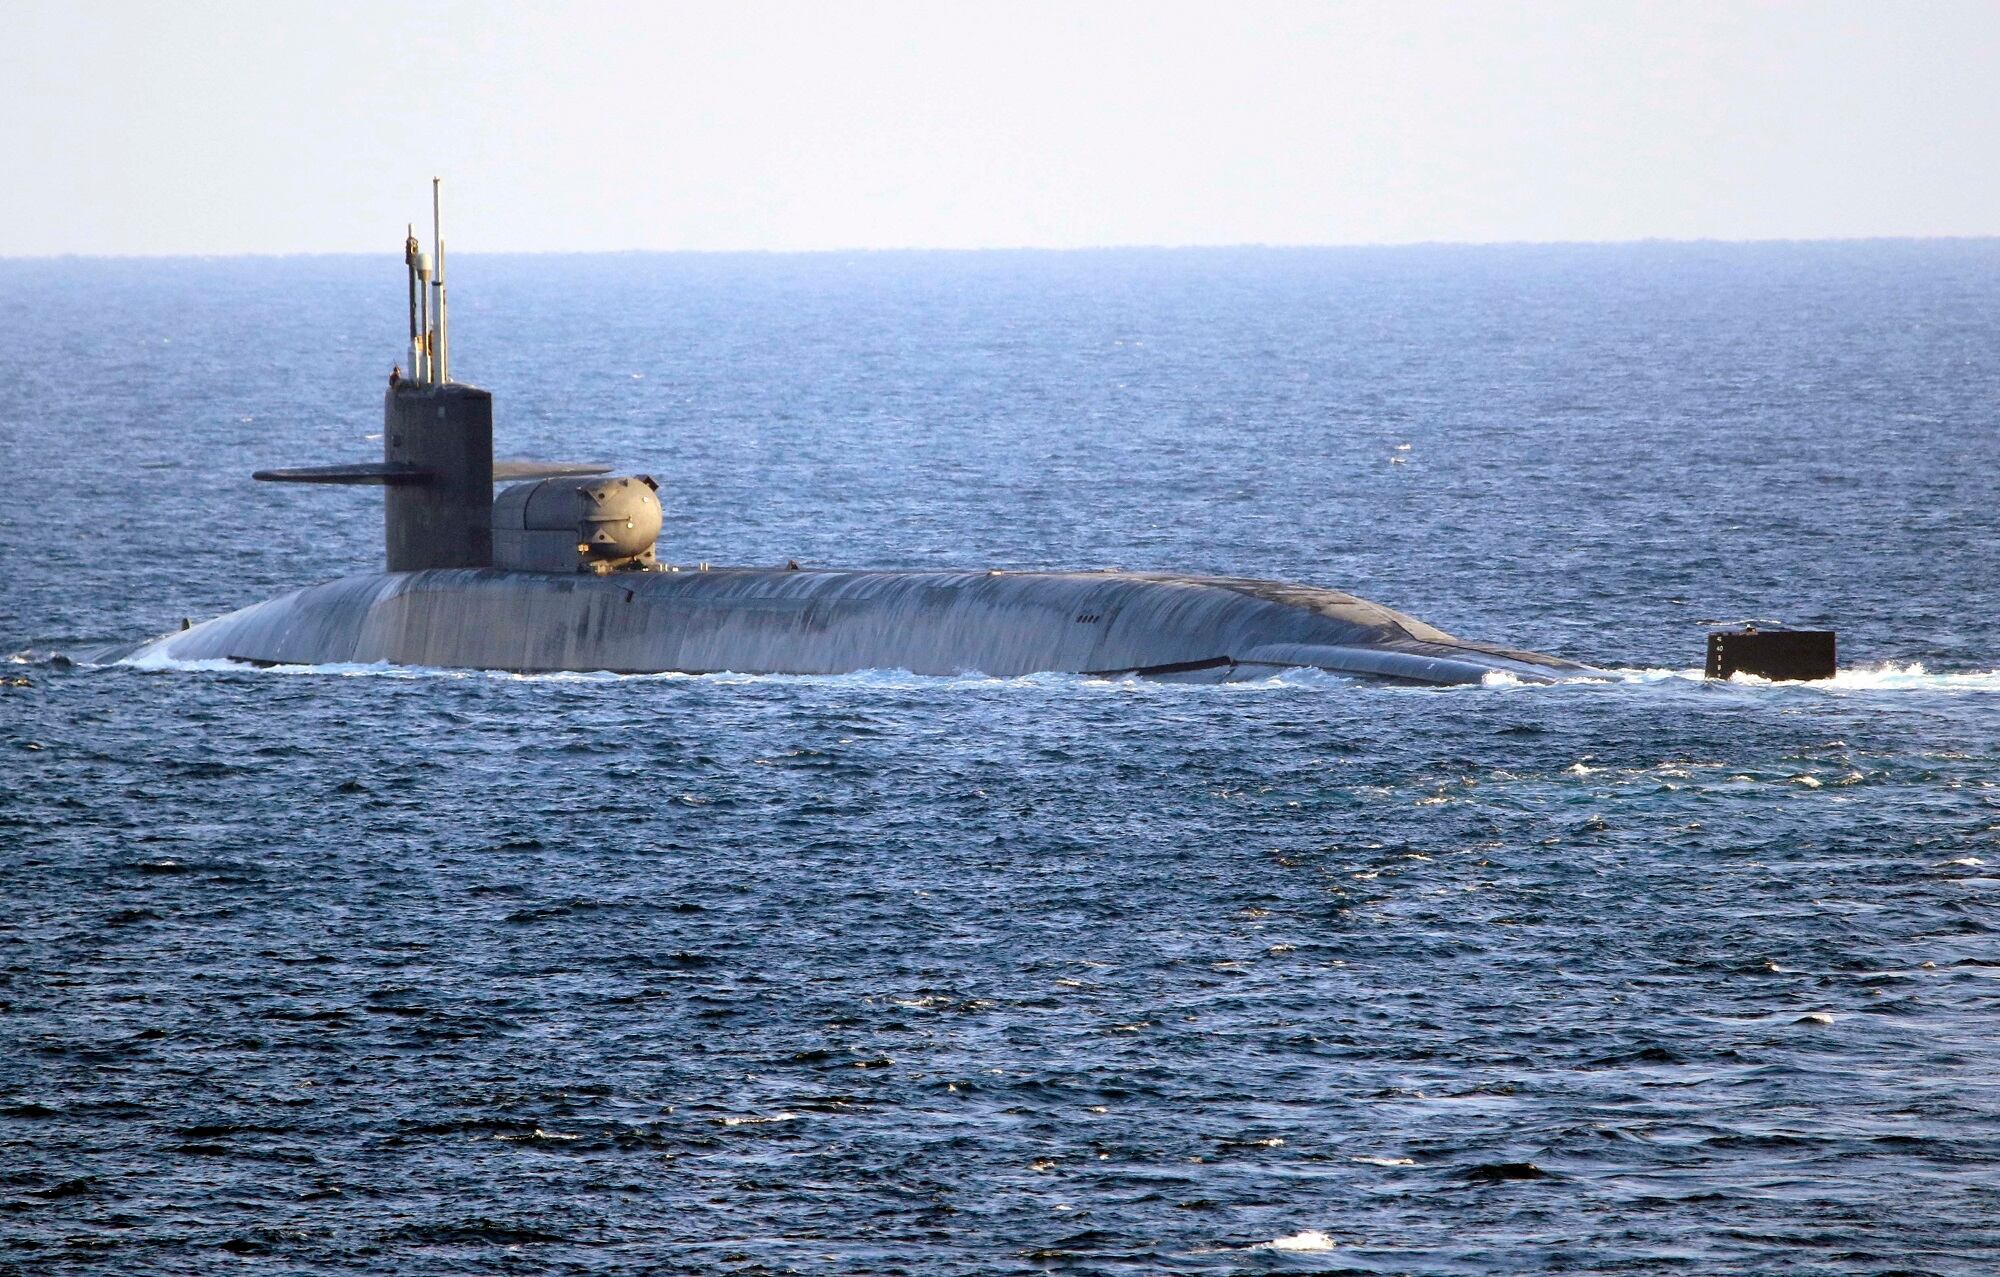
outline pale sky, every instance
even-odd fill
[[[0,1],[0,255],[396,251],[404,222],[427,216],[430,177],[445,178],[448,240],[457,251],[1282,244],[1977,235],[2000,234],[2000,0],[1773,3],[1022,3],[378,3]]]

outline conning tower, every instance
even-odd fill
[[[433,258],[409,228],[404,245],[409,307],[408,373],[394,369],[384,401],[382,462],[256,471],[254,478],[267,481],[384,486],[385,564],[391,572],[444,568],[495,567],[493,485],[496,481],[607,474],[609,467],[590,463],[495,462],[492,443],[492,396],[487,390],[453,381],[450,376],[447,291],[444,276],[445,245],[441,235],[441,182],[433,179]],[[503,562],[498,567],[529,567],[527,563]],[[583,557],[603,561],[603,553]]]
[[[411,228],[404,240],[409,299],[409,377],[393,377],[385,398],[383,441],[385,466],[425,472],[426,481],[391,485],[385,495],[385,540],[387,567],[392,571],[490,566],[492,562],[491,515],[493,473],[491,393],[449,380],[448,300],[444,277],[445,245],[441,235],[440,181],[433,179],[433,240],[436,250],[435,267]]]
[[[492,396],[486,390],[461,384],[401,381],[390,387],[385,398],[383,437],[385,468],[422,472],[424,480],[388,484],[384,508],[386,560],[389,571],[492,566],[491,512],[493,499]]]

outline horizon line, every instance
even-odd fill
[[[1897,234],[1834,236],[1656,236],[1604,239],[1422,240],[1288,243],[1260,241],[1217,243],[1119,243],[1072,245],[892,246],[839,246],[800,248],[693,248],[517,249],[454,250],[454,256],[592,257],[609,256],[746,256],[777,257],[948,254],[961,255],[1031,253],[1080,254],[1097,252],[1306,251],[1389,251],[1415,249],[1602,248],[1649,246],[1716,246],[1974,243],[2000,240],[2000,232],[1973,234]],[[246,252],[92,252],[0,253],[0,262],[285,260],[304,258],[375,257],[382,249],[305,250]]]

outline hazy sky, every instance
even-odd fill
[[[448,238],[460,251],[1463,241],[1975,235],[2000,233],[2000,2],[1736,3],[1000,3],[367,4],[0,0],[0,254],[396,251],[404,221],[424,216],[432,174],[446,178]]]

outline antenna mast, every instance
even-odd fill
[[[445,285],[444,280],[444,246],[441,235],[441,179],[433,177],[433,211],[434,217],[433,238],[436,249],[436,274],[432,285],[433,293],[432,316],[435,328],[430,350],[432,358],[430,370],[430,384],[443,384],[449,380]]]
[[[418,266],[421,255],[421,247],[413,232],[413,225],[406,228],[405,253],[409,284],[409,360],[410,380],[422,383],[426,378],[423,365],[424,338],[420,322]]]

